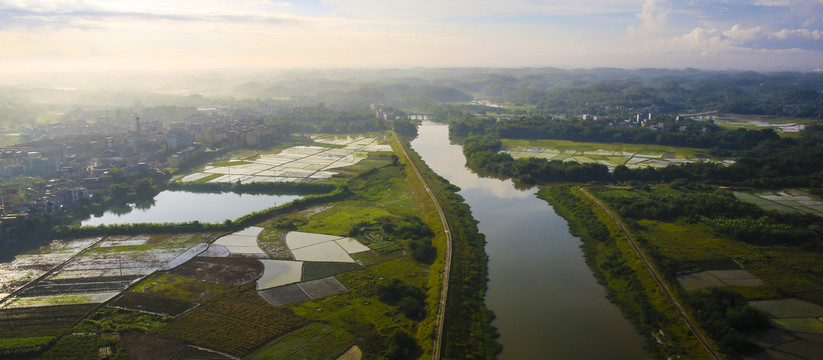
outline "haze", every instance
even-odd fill
[[[224,69],[355,68],[460,67],[581,67],[742,69],[764,71],[786,70],[817,71],[823,63],[823,0],[677,1],[653,0],[644,1],[622,0],[553,1],[429,0],[402,1],[352,0],[268,1],[251,0],[229,1],[212,0],[116,1],[41,1],[1,0],[0,13],[0,74],[7,78],[24,74],[123,71],[175,72]]]

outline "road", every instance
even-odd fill
[[[396,133],[393,133],[396,141],[402,150],[404,156],[428,194],[432,201],[439,215],[445,235],[446,243],[446,252],[444,262],[443,275],[440,301],[437,316],[436,337],[433,345],[432,356],[432,360],[439,360],[441,350],[442,338],[449,283],[449,278],[452,254],[452,238],[449,226],[444,212],[438,200],[427,183],[415,164],[411,159],[408,154],[405,146]]]
[[[651,264],[645,255],[633,239],[620,219],[602,202],[597,198],[588,192],[582,185],[578,189],[602,208],[615,222],[620,228],[628,240],[630,244],[642,261],[649,272],[679,313],[688,326],[712,357],[719,360],[724,358],[710,345],[708,340],[698,327],[694,321],[684,309],[660,274]]]

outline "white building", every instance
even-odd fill
[[[193,137],[190,132],[184,129],[173,129],[168,131],[167,136],[167,143],[169,148],[174,149],[180,149],[185,148],[193,142]]]

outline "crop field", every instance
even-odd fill
[[[339,294],[346,292],[348,290],[338,281],[332,277],[308,281],[263,290],[259,291],[261,296],[273,305],[278,306],[282,306]]]
[[[797,299],[791,298],[790,299],[754,301],[749,304],[774,318],[792,318],[809,317],[814,318],[823,317],[823,306],[818,305]]]
[[[169,273],[204,280],[211,283],[220,284],[224,286],[235,286],[245,284],[253,281],[259,277],[263,271],[263,264],[256,259],[245,257],[218,258],[212,257],[197,257],[188,262],[171,270]]]
[[[726,114],[716,117],[715,123],[723,127],[731,129],[743,128],[753,130],[757,130],[769,128],[774,129],[781,135],[793,134],[797,133],[805,128],[805,124],[811,121],[808,119],[803,119],[788,117],[771,116],[761,115],[749,115]]]
[[[178,339],[195,345],[226,352],[236,356],[244,356],[250,354],[253,350],[277,337],[287,333],[306,324],[307,320],[289,311],[274,307],[258,295],[252,286],[244,285],[219,295],[195,309],[165,324],[156,330],[155,333],[169,338]]]
[[[155,271],[178,265],[190,259],[207,247],[202,241],[207,241],[213,237],[208,234],[179,234],[154,236],[119,236],[85,239],[69,242],[54,241],[50,246],[39,249],[34,254],[24,256],[2,266],[10,275],[6,288],[17,292],[14,296],[6,297],[0,306],[7,308],[39,307],[55,305],[97,304],[105,302],[115,297],[131,285]]]
[[[181,179],[182,182],[241,183],[266,182],[309,182],[328,179],[337,173],[332,169],[351,167],[366,159],[369,153],[378,152],[388,152],[392,151],[389,145],[380,144],[380,140],[372,138],[356,137],[358,138],[345,137],[319,136],[312,139],[315,143],[334,145],[332,146],[298,146],[287,148],[275,154],[265,154],[253,159],[239,161],[219,162],[205,167],[202,171],[187,175]]]
[[[611,168],[622,165],[632,168],[647,167],[662,167],[673,164],[708,161],[717,162],[728,162],[732,160],[709,156],[706,150],[702,149],[652,145],[609,143],[576,142],[563,140],[523,140],[503,139],[503,150],[516,158],[525,157],[543,158],[549,160],[574,161],[582,163],[597,163],[605,165]]]
[[[141,281],[130,289],[128,293],[137,293],[151,296],[178,300],[193,303],[201,303],[225,291],[227,286],[218,284],[201,279],[168,272],[159,272]]]
[[[813,215],[823,216],[823,201],[813,198],[809,194],[799,190],[794,189],[790,190],[775,192],[759,192],[755,193],[745,192],[734,192],[735,197],[739,200],[755,204],[766,210],[773,210],[784,213],[789,212],[815,214]]]
[[[127,309],[143,312],[159,314],[163,314],[168,316],[175,317],[193,308],[198,305],[197,303],[189,302],[176,299],[135,292],[125,292],[108,304],[109,307]]]
[[[798,338],[787,332],[776,328],[769,328],[771,329],[759,331],[749,335],[746,339],[751,342],[764,348],[766,348],[797,340]]]
[[[69,328],[73,326],[92,311],[98,305],[94,304],[81,304],[77,305],[58,305],[34,307],[10,308],[6,308],[0,309],[0,334],[2,334],[7,331],[17,332],[59,328]]]
[[[262,360],[273,359],[290,360],[313,359],[335,359],[349,348],[354,340],[347,332],[333,327],[327,324],[313,323],[271,342],[246,358],[252,360]]]
[[[0,264],[0,301],[11,293],[19,289],[24,285],[38,278],[57,266],[62,264],[91,245],[100,240],[100,238],[90,238],[70,241],[65,241],[55,240],[48,246],[42,247],[29,254],[24,254],[16,256],[14,260]]]
[[[677,276],[677,280],[685,290],[690,291],[704,288],[712,286],[762,286],[765,284],[749,272],[744,270],[714,270]]]
[[[794,354],[805,359],[812,359],[819,358],[820,354],[823,353],[823,344],[813,341],[805,339],[799,339],[798,341],[790,342],[772,348],[783,353]]]

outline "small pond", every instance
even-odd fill
[[[161,191],[147,207],[128,204],[130,209],[123,209],[128,212],[116,211],[107,211],[100,217],[93,217],[83,221],[81,225],[101,225],[137,223],[189,222],[195,220],[205,223],[219,223],[228,219],[233,220],[250,213],[290,202],[303,196],[300,195],[272,195],[224,193],[198,193],[183,191]]]

